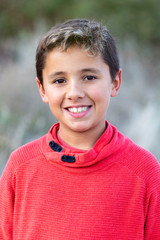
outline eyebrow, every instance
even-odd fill
[[[49,75],[48,77],[51,79],[55,77],[60,75],[64,75],[66,73],[62,71],[57,71],[59,72],[54,72]]]
[[[101,74],[101,71],[99,69],[93,68],[84,68],[86,69],[82,69],[81,72],[92,72],[96,74]]]
[[[99,69],[93,68],[86,68],[79,71],[79,72],[83,73],[87,72],[91,72],[97,74],[101,74],[101,71]],[[57,76],[61,75],[65,75],[66,73],[67,72],[59,71],[58,72],[54,72],[52,73],[48,76],[49,78],[50,79],[51,79]]]

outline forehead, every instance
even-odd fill
[[[95,65],[100,66],[105,65],[109,66],[104,62],[102,55],[99,53],[95,54],[81,47],[77,46],[71,46],[65,50],[62,49],[57,47],[58,48],[54,48],[47,53],[46,57],[46,61],[45,67],[47,67],[47,65],[54,65],[54,67],[60,65],[65,68],[66,64],[68,67],[68,63],[70,63],[74,65],[77,64],[82,66],[83,65]],[[64,65],[61,65],[62,64]]]

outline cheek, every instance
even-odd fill
[[[54,109],[58,108],[61,104],[61,100],[60,95],[53,91],[49,93],[48,94],[48,99],[49,101],[48,102],[51,110],[54,111]]]
[[[92,90],[91,94],[89,95],[92,95],[92,99],[97,103],[102,104],[106,104],[108,103],[110,98],[110,94],[107,88],[103,87],[100,87],[98,86],[93,89]]]

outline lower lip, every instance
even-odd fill
[[[91,109],[91,107],[86,110],[86,111],[79,113],[69,112],[71,111],[66,110],[69,115],[75,118],[81,118],[87,115],[88,113]]]

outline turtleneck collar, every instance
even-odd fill
[[[61,166],[77,168],[87,167],[96,163],[104,159],[105,157],[105,159],[114,153],[119,148],[122,143],[124,139],[123,135],[119,134],[119,133],[115,127],[106,122],[107,126],[106,130],[105,131],[95,144],[93,148],[87,151],[78,153],[76,149],[72,149],[65,147],[61,146],[57,138],[57,133],[59,129],[59,123],[57,123],[51,127],[50,131],[49,131],[44,140],[45,141],[42,145],[43,150],[42,148],[43,153],[48,161],[61,165]],[[122,138],[119,144],[116,143],[121,139],[118,138]]]

